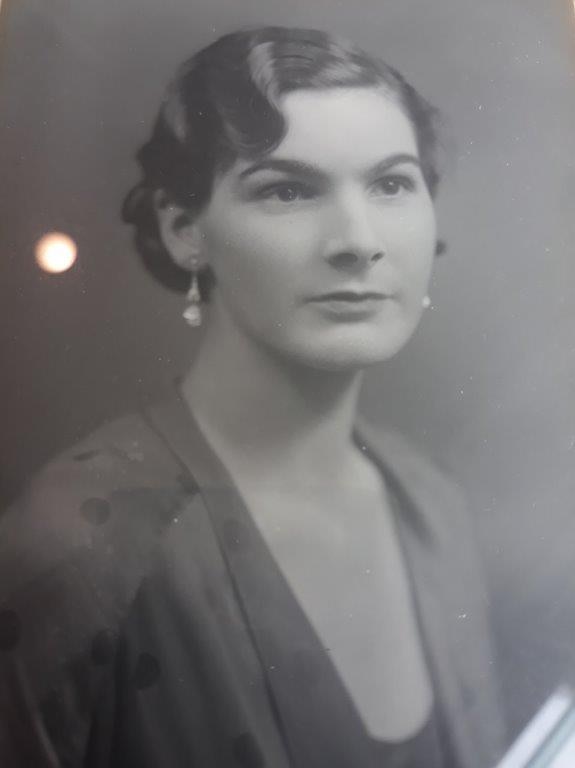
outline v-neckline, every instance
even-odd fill
[[[318,768],[328,765],[332,768],[375,768],[377,761],[376,741],[368,732],[337,669],[288,583],[250,513],[231,475],[204,435],[177,388],[174,398],[149,411],[153,422],[198,485],[213,526],[241,610],[251,636],[265,676],[272,706],[294,765]],[[354,441],[381,472],[411,589],[418,626],[422,629],[417,597],[405,551],[402,530],[405,521],[400,518],[406,499],[398,498],[398,483],[363,436],[357,424],[353,432]],[[424,643],[424,654],[433,686],[434,675]]]

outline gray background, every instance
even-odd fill
[[[444,112],[448,173],[440,200],[440,230],[450,249],[438,262],[432,291],[433,305],[412,343],[392,362],[370,373],[362,404],[373,420],[397,425],[461,479],[475,511],[479,538],[484,550],[513,727],[517,729],[558,679],[574,677],[571,645],[575,642],[575,263],[574,259],[575,133],[575,17],[569,0],[178,0],[4,0],[0,57],[1,276],[0,280],[1,416],[0,436],[2,500],[10,499],[27,476],[52,454],[106,418],[133,406],[134,398],[155,393],[183,368],[193,349],[193,337],[180,318],[182,300],[154,284],[132,254],[129,231],[118,222],[122,194],[136,178],[133,151],[146,136],[166,82],[176,65],[197,47],[238,26],[265,23],[315,26],[346,35],[400,68]],[[52,228],[68,232],[79,244],[79,261],[72,271],[57,277],[42,274],[33,262],[33,243]]]

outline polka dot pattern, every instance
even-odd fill
[[[255,739],[251,733],[245,732],[236,737],[233,742],[233,753],[237,763],[242,768],[264,768],[264,761],[260,750]]]
[[[156,684],[160,676],[160,665],[158,661],[152,654],[146,653],[141,653],[138,658],[133,674],[132,681],[137,690],[144,690],[149,688]]]
[[[180,485],[183,489],[188,495],[192,496],[196,495],[199,491],[199,487],[195,480],[192,476],[184,472],[178,475],[177,479]]]
[[[19,617],[15,611],[9,610],[2,610],[0,613],[0,651],[10,651],[15,649],[19,644],[21,637],[21,623]]]
[[[94,525],[104,525],[108,520],[111,513],[111,507],[109,502],[105,499],[93,497],[95,498],[90,498],[83,502],[81,506],[81,513],[86,521]]]

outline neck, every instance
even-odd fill
[[[204,434],[232,472],[261,472],[291,474],[306,477],[320,478],[338,473],[344,467],[352,448],[351,438],[361,380],[361,372],[337,372],[320,370],[282,358],[267,350],[233,326],[226,328],[223,334],[214,323],[207,328],[193,366],[182,383],[182,393]]]

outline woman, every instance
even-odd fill
[[[433,200],[438,181],[434,111],[396,71],[348,44],[316,31],[273,27],[228,34],[195,55],[179,70],[167,93],[151,138],[138,154],[143,178],[125,201],[124,218],[135,225],[136,243],[148,267],[170,286],[188,288],[187,321],[203,329],[194,363],[163,404],[106,425],[48,467],[5,519],[1,631],[6,722],[0,744],[3,765],[72,766],[383,766],[488,768],[498,756],[500,725],[491,680],[493,661],[465,515],[452,487],[396,436],[375,434],[357,422],[356,407],[363,369],[393,356],[411,337],[428,302],[427,290],[437,244]]]

